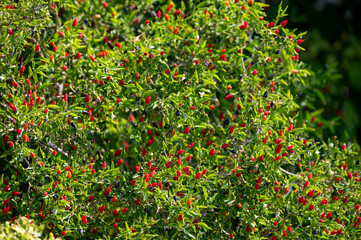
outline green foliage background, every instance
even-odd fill
[[[334,134],[345,140],[357,138],[361,140],[361,110],[360,106],[361,100],[361,26],[359,22],[358,16],[361,10],[361,0],[348,1],[346,0],[328,1],[318,0],[313,1],[291,0],[272,0],[266,2],[271,5],[267,12],[271,20],[277,12],[278,5],[282,2],[283,7],[288,7],[289,19],[289,25],[302,31],[307,31],[306,41],[304,45],[307,50],[301,53],[301,59],[306,62],[315,72],[322,72],[325,67],[335,66],[335,73],[343,76],[334,80],[328,79],[320,86],[320,90],[327,92],[326,102],[319,99],[319,108],[325,108],[322,116],[326,119],[339,118],[342,124],[336,129],[334,133],[330,132],[326,135],[330,137]]]

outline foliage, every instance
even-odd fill
[[[29,220],[25,217],[21,217],[19,220],[12,223],[8,222],[0,226],[0,235],[1,239],[6,240],[19,240],[24,239],[22,240],[35,239],[41,239],[42,235],[43,227],[39,226],[37,226],[33,220]],[[54,239],[54,237],[50,236],[50,238],[44,238],[47,239]]]
[[[326,119],[338,118],[343,127],[337,127],[329,131],[324,127],[324,136],[331,137],[336,134],[343,139],[359,137],[361,132],[360,125],[360,117],[357,104],[361,101],[361,95],[359,94],[361,87],[360,81],[361,73],[358,71],[361,54],[361,43],[359,40],[360,29],[356,17],[359,11],[360,6],[360,2],[343,0],[331,2],[323,1],[316,1],[312,6],[309,2],[300,0],[284,0],[281,5],[288,6],[290,15],[288,24],[292,28],[296,28],[302,31],[307,30],[307,36],[304,47],[308,50],[300,54],[300,58],[309,65],[310,68],[317,73],[320,72],[319,77],[324,78],[328,75],[326,81],[317,81],[317,86],[313,90],[325,92],[317,101],[312,101],[314,105],[315,109],[325,109],[318,117],[318,121],[324,121],[326,125],[336,123]],[[273,3],[267,13],[267,19],[272,19],[277,13],[277,4],[282,2],[279,0],[267,0]],[[323,74],[323,70],[329,72],[327,75]],[[322,8],[322,2],[325,8]],[[304,96],[306,100],[308,96]]]
[[[312,85],[325,80],[311,73],[299,59],[304,34],[287,28],[286,9],[280,9],[274,22],[265,22],[264,3],[256,1],[190,1],[173,3],[168,1],[80,1],[66,0],[49,2],[41,11],[47,18],[14,23],[21,31],[12,32],[2,25],[0,52],[1,91],[0,166],[0,200],[3,206],[0,222],[13,221],[19,216],[24,216],[47,228],[44,235],[49,232],[67,239],[81,238],[158,239],[182,238],[197,239],[249,238],[258,239],[289,237],[293,239],[326,239],[336,234],[346,239],[356,239],[360,233],[359,186],[359,146],[337,142],[336,138],[322,141],[322,131],[317,131],[312,119],[317,113],[312,107]],[[30,9],[38,4],[24,0],[11,7],[8,1],[0,3],[1,15],[9,18],[21,15],[22,7]],[[308,108],[301,104],[297,94],[305,91],[309,97]]]

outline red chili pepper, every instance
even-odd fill
[[[76,27],[78,22],[76,17],[73,21],[72,26],[75,27]]]

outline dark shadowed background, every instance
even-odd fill
[[[331,80],[325,87],[327,93],[332,97],[328,99],[327,105],[321,106],[325,108],[323,114],[325,118],[340,117],[341,127],[336,128],[336,134],[345,139],[352,139],[357,138],[359,143],[361,139],[361,22],[360,18],[361,12],[361,0],[284,0],[282,3],[283,7],[288,6],[288,28],[297,28],[299,32],[308,31],[303,45],[306,50],[300,56],[300,60],[305,62],[316,72],[331,66],[336,68],[336,73],[342,74],[342,78],[335,80]],[[270,7],[267,13],[269,20],[274,20],[281,0],[266,0]],[[329,133],[329,137],[333,134]]]

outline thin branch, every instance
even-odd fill
[[[7,63],[6,64],[9,68],[10,66],[12,57],[13,57],[16,51],[16,47],[14,45],[14,50],[10,55]]]
[[[58,147],[56,145],[49,141],[49,142],[45,144],[45,147],[54,149],[55,150],[59,152],[67,157],[68,157],[68,155],[65,151]],[[73,156],[70,156],[71,160],[73,159]],[[40,143],[40,144],[44,146],[44,145]]]
[[[292,184],[296,183],[294,182],[293,181],[290,185],[289,190],[285,195],[285,197],[286,197],[292,192],[293,188]]]
[[[215,122],[216,122],[218,127],[221,127],[217,118],[216,117],[214,112],[212,110],[212,114],[215,120]]]
[[[285,173],[289,175],[297,177],[298,175],[297,174],[293,174],[293,173],[287,171],[280,167],[280,170]]]
[[[245,66],[243,56],[241,57],[242,66],[244,74],[244,76],[246,76],[247,78],[246,71],[247,73]],[[241,49],[241,54],[243,55],[243,49]],[[242,82],[243,84],[243,81]]]
[[[95,156],[94,152],[93,152],[91,147],[88,141],[86,141],[87,145],[93,156],[94,157]]]

